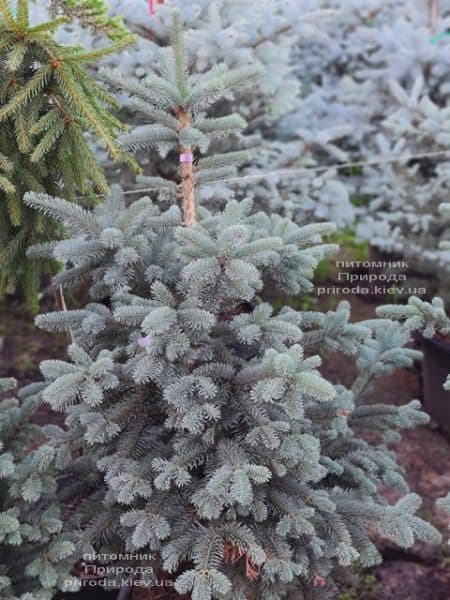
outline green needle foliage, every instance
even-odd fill
[[[48,219],[37,216],[21,202],[26,191],[57,193],[72,202],[78,193],[92,198],[96,192],[104,192],[107,188],[106,180],[89,144],[86,134],[90,133],[104,145],[113,159],[133,162],[116,143],[116,135],[126,128],[109,110],[119,108],[118,102],[98,84],[85,69],[86,66],[127,45],[133,40],[132,36],[123,34],[118,25],[104,23],[105,33],[117,39],[115,43],[99,50],[86,52],[80,47],[59,45],[53,37],[59,25],[69,22],[71,17],[65,15],[37,25],[30,25],[28,10],[30,0],[19,0],[15,11],[8,0],[0,0],[0,125],[2,132],[0,142],[0,296],[15,290],[18,282],[22,283],[29,301],[34,307],[40,274],[49,270],[50,265],[44,262],[40,266],[27,264],[24,253],[30,244],[45,241],[57,234],[55,227]],[[90,3],[68,2],[73,7],[73,19],[78,12],[82,22],[86,22]],[[91,11],[91,28],[101,24],[103,13]]]
[[[53,17],[61,14],[72,19],[76,19],[81,25],[103,35],[116,42],[122,42],[130,38],[130,31],[124,24],[122,18],[118,16],[110,17],[108,7],[104,0],[50,0],[50,11]]]

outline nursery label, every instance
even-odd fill
[[[152,578],[147,579],[136,579],[132,577],[128,578],[103,578],[82,579],[81,587],[111,589],[118,589],[135,587],[148,588],[174,587],[174,581],[170,579],[156,580]],[[75,591],[80,588],[80,586],[77,580],[69,579],[64,582],[66,592],[67,591]]]
[[[398,272],[408,268],[408,263],[404,261],[337,261],[335,266],[339,269],[349,269],[337,272],[337,283],[330,286],[320,286],[316,288],[317,296],[328,295],[363,295],[394,296],[413,295],[420,296],[426,294],[426,288],[407,284],[408,276],[403,272]],[[396,269],[396,272],[386,272],[386,269]],[[361,272],[361,269],[367,269],[369,272]]]
[[[102,561],[106,562],[119,560],[130,561],[150,561],[155,559],[157,555],[150,553],[112,553],[104,553],[100,554],[84,554],[80,576],[82,587],[96,587],[116,589],[127,587],[172,587],[174,582],[170,579],[164,580],[157,580],[154,573],[154,568],[148,564],[133,565],[99,564],[93,561]],[[79,588],[79,581],[70,579],[65,582],[65,587],[69,590],[78,586]]]

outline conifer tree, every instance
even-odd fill
[[[180,25],[175,17],[171,48],[162,50],[158,69],[141,82],[109,74],[107,78],[133,94],[135,103],[151,122],[123,139],[124,147],[164,147],[180,166],[177,180],[147,179],[155,194],[128,205],[120,188],[114,186],[103,203],[90,210],[44,194],[26,194],[26,204],[64,223],[69,238],[33,249],[33,257],[53,257],[65,265],[55,282],[70,287],[88,279],[92,301],[81,309],[40,315],[36,322],[47,331],[70,331],[73,338],[68,359],[44,361],[40,366],[46,382],[43,397],[56,410],[66,413],[66,431],[53,429],[60,469],[77,472],[70,494],[86,496],[70,525],[79,522],[78,552],[105,554],[110,567],[132,567],[133,581],[155,585],[165,571],[174,578],[176,591],[198,600],[255,598],[269,600],[336,597],[335,583],[350,564],[373,565],[381,558],[367,531],[368,523],[406,548],[415,540],[439,541],[439,532],[416,515],[421,499],[409,491],[390,444],[398,439],[398,430],[428,421],[417,400],[400,407],[373,403],[373,382],[402,366],[410,366],[421,354],[405,346],[409,339],[408,329],[389,320],[351,324],[349,305],[342,302],[335,312],[301,312],[285,307],[278,312],[260,298],[267,287],[289,294],[311,291],[315,266],[336,248],[322,241],[335,227],[328,223],[300,226],[289,219],[257,211],[249,200],[230,200],[222,211],[207,210],[201,203],[201,185],[226,175],[240,156],[205,154],[213,137],[226,134],[244,124],[235,115],[214,116],[214,103],[251,73],[218,67],[201,76],[187,74]],[[328,350],[356,357],[358,373],[351,387],[326,380],[318,370]],[[379,493],[381,483],[403,494],[392,506]],[[359,432],[368,429],[377,435],[368,442]]]
[[[149,15],[146,0],[108,0],[111,13],[123,15],[125,22],[138,36],[138,41],[125,53],[111,55],[104,60],[109,69],[139,79],[144,77],[149,65],[156,63],[158,48],[167,43],[173,8],[179,8],[184,23],[187,64],[190,72],[203,73],[219,62],[233,69],[246,65],[256,65],[262,70],[257,80],[252,80],[251,95],[245,85],[235,92],[233,99],[226,98],[226,103],[247,120],[247,126],[238,147],[254,147],[255,158],[240,170],[247,178],[236,180],[225,188],[218,183],[203,189],[219,207],[233,193],[238,197],[250,197],[267,212],[276,212],[302,223],[306,221],[331,220],[340,227],[354,223],[355,209],[350,200],[349,186],[339,181],[337,171],[316,172],[313,168],[349,159],[341,148],[344,137],[354,133],[356,128],[349,125],[341,114],[333,115],[334,123],[330,118],[324,127],[324,101],[316,101],[315,85],[323,79],[316,72],[314,59],[328,53],[328,46],[334,43],[337,13],[343,10],[322,10],[318,2],[295,0],[268,0],[257,4],[233,0],[196,0],[193,4],[178,0],[157,4],[153,15]],[[164,153],[149,160],[144,152],[140,154],[146,174],[166,173],[173,163]],[[302,169],[302,177],[263,178],[260,174],[285,169]],[[299,55],[298,47],[299,41],[308,49],[313,44],[314,51]],[[135,125],[137,118],[127,113],[127,118]],[[83,42],[89,45],[93,41],[83,36]],[[127,94],[121,97],[128,109]],[[332,25],[332,37],[327,37]]]
[[[57,15],[51,20],[34,25],[29,22],[29,0],[19,0],[16,5],[6,0],[0,1],[0,124],[2,131],[0,142],[0,296],[15,289],[19,279],[29,300],[35,304],[40,272],[49,270],[49,264],[26,263],[25,256],[26,248],[32,243],[45,241],[55,236],[56,230],[50,221],[37,215],[22,203],[23,194],[28,191],[54,193],[71,200],[78,194],[94,197],[95,192],[104,192],[107,187],[105,177],[85,134],[91,133],[103,144],[114,159],[126,159],[126,155],[118,148],[115,139],[118,132],[124,130],[124,126],[110,113],[110,108],[118,108],[118,103],[85,71],[85,66],[129,44],[133,38],[125,33],[119,21],[109,22],[101,12],[94,13],[90,6],[102,6],[104,2],[64,2],[62,6],[88,26],[99,28],[115,40],[113,44],[95,51],[85,52],[81,47],[61,45],[55,41],[54,34],[58,27],[71,19],[68,15]]]
[[[73,542],[61,533],[63,524],[58,506],[55,502],[56,485],[55,478],[55,448],[48,444],[42,444],[43,435],[39,427],[31,424],[29,419],[40,403],[41,384],[33,384],[22,390],[17,398],[8,397],[0,402],[0,600],[51,600],[57,588],[77,589],[77,580],[69,575],[75,549]],[[15,389],[15,380],[2,378],[0,382],[0,393]]]
[[[431,302],[427,302],[415,297],[409,297],[407,305],[387,305],[378,307],[377,312],[381,317],[385,317],[403,322],[410,331],[418,331],[426,338],[431,338],[437,334],[445,336],[449,336],[450,332],[450,319],[446,313],[444,301],[438,297],[433,298]],[[448,264],[449,260],[450,240],[440,240],[439,248],[442,252],[440,257],[443,262]],[[438,499],[436,503],[438,507],[450,514],[450,491],[446,496]],[[446,203],[442,203],[439,207],[439,211],[447,222],[450,221],[450,204]],[[450,372],[443,386],[443,388],[450,391]]]

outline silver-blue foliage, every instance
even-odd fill
[[[71,497],[85,497],[67,526],[79,525],[76,537],[78,553],[113,553],[112,566],[121,566],[119,554],[132,553],[134,573],[146,573],[150,586],[167,573],[175,579],[175,589],[197,600],[225,599],[244,600],[250,592],[265,600],[334,597],[344,569],[355,562],[368,567],[382,560],[368,532],[368,524],[406,548],[416,540],[439,542],[439,532],[416,515],[421,499],[410,492],[390,444],[398,438],[398,430],[428,422],[417,401],[398,407],[374,402],[374,382],[401,366],[410,366],[420,355],[406,346],[410,330],[388,319],[352,324],[347,302],[326,314],[274,308],[263,298],[268,290],[293,295],[309,291],[317,263],[337,248],[323,240],[336,226],[326,223],[299,225],[289,218],[261,211],[250,199],[228,201],[222,210],[201,206],[193,167],[186,175],[192,178],[192,190],[174,176],[155,187],[170,190],[171,200],[180,199],[183,210],[146,197],[128,205],[120,188],[114,185],[105,200],[91,212],[43,194],[28,194],[25,202],[64,223],[68,238],[33,250],[34,257],[53,256],[65,266],[55,282],[68,287],[88,281],[92,302],[80,309],[43,314],[36,321],[47,331],[69,331],[73,339],[66,359],[45,361],[40,366],[45,379],[44,399],[66,416],[66,430],[53,427],[48,431],[58,452],[58,468],[67,475]],[[163,81],[154,75],[145,93],[153,122],[140,140],[148,146],[161,143],[163,128],[175,158],[185,147],[200,148],[198,133],[187,141],[175,136],[173,126],[182,108],[192,124],[198,117],[194,104],[210,97],[211,91],[201,78],[187,78],[179,30],[176,26]],[[355,359],[357,374],[351,386],[322,375],[330,350]],[[218,66],[205,82],[222,81],[222,93],[234,79],[230,72]],[[381,484],[398,490],[402,498],[393,506],[379,493]],[[186,199],[193,191],[196,202],[193,221],[186,226]],[[123,86],[134,87],[138,98],[146,85],[124,77]],[[228,168],[226,157],[212,154],[214,169]],[[207,150],[211,131],[199,128]],[[377,435],[367,438],[360,434],[368,428]],[[316,587],[325,578],[326,588]]]
[[[77,580],[69,574],[74,560],[75,547],[69,536],[62,533],[63,523],[60,508],[55,500],[57,487],[55,464],[56,450],[53,444],[42,443],[43,435],[41,428],[30,423],[29,419],[41,402],[42,384],[33,384],[19,391],[17,398],[10,395],[0,400],[0,600],[52,600],[57,589],[77,590]],[[11,392],[16,386],[16,381],[9,379],[0,379],[0,392]]]

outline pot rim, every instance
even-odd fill
[[[450,354],[450,341],[446,341],[443,339],[439,337],[435,336],[431,338],[424,337],[421,333],[420,337],[422,342],[438,348],[443,351],[447,354]]]

